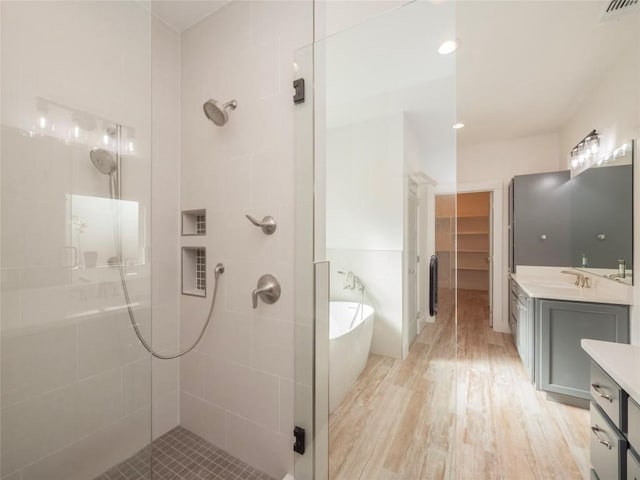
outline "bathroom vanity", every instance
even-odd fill
[[[585,338],[620,343],[629,343],[629,307],[632,297],[632,286],[589,275],[590,288],[575,285],[574,279],[579,273],[570,274],[564,273],[562,268],[550,267],[519,267],[519,273],[511,276],[510,303],[510,323],[515,345],[532,382],[540,390],[547,391],[554,399],[586,407],[590,396],[589,380],[590,374],[589,358],[581,348],[581,340]]]
[[[640,479],[640,373],[640,347],[586,339],[581,341],[581,347],[590,356],[590,417],[591,441],[590,446],[591,478],[597,480]]]

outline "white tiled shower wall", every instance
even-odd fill
[[[207,235],[203,237],[182,237],[182,246],[206,246],[208,261],[208,295],[206,299],[184,296],[181,303],[182,321],[181,339],[184,347],[193,341],[205,319],[213,286],[213,264],[225,262],[227,272],[221,277],[218,298],[212,323],[201,344],[181,361],[181,424],[250,464],[278,478],[293,470],[292,444],[294,352],[293,294],[294,106],[292,99],[295,50],[312,42],[312,2],[255,2],[233,1],[181,34],[181,210],[207,209]],[[251,293],[263,273],[272,273],[281,281],[282,295],[278,303],[251,308]],[[230,112],[227,126],[217,128],[203,116],[202,103],[210,98],[223,102],[236,98],[239,108]],[[260,218],[273,215],[278,223],[277,231],[269,237],[248,222],[245,213]]]
[[[64,266],[65,252],[75,238],[70,225],[75,206],[67,200],[71,194],[108,198],[108,180],[91,166],[88,153],[93,144],[80,141],[67,144],[50,133],[29,136],[26,132],[38,123],[37,98],[43,98],[134,128],[137,154],[123,160],[123,197],[139,203],[144,235],[139,240],[140,259],[148,255],[148,245],[153,242],[153,270],[148,263],[129,269],[129,285],[143,332],[159,350],[177,348],[179,303],[176,285],[178,258],[178,187],[175,182],[178,141],[177,118],[164,116],[153,124],[155,144],[151,146],[151,111],[162,113],[163,108],[175,110],[179,97],[171,83],[178,84],[178,68],[172,72],[161,65],[151,93],[151,17],[135,3],[97,2],[68,3],[3,2],[2,7],[2,315],[0,320],[2,381],[2,478],[79,480],[93,477],[136,451],[151,440],[151,361],[133,334],[126,312],[113,309],[123,304],[122,292],[114,268],[70,269]],[[178,361],[153,366],[155,434],[178,424]],[[151,177],[150,148],[159,167],[154,169],[153,188],[168,195],[155,198],[167,212],[155,217],[150,231]],[[149,303],[151,287],[158,302],[154,316],[154,329],[150,331]],[[115,252],[108,241],[98,255],[101,263]],[[96,217],[86,217],[87,233],[98,226]],[[160,45],[165,61],[173,52],[165,45]],[[154,30],[154,40],[161,41],[162,35]],[[172,99],[165,94],[172,89],[176,92]],[[173,54],[179,55],[176,43]]]

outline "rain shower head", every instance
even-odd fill
[[[218,106],[218,101],[211,99],[204,103],[203,108],[205,116],[217,126],[223,126],[227,123],[228,119],[228,109],[235,110],[237,107],[237,100],[232,100],[226,103],[221,106]]]
[[[105,149],[101,148],[95,148],[90,151],[90,158],[93,164],[97,170],[106,175],[110,175],[116,172],[117,168],[117,163],[112,153]]]

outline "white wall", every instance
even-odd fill
[[[151,438],[151,360],[135,337],[122,306],[124,297],[114,268],[70,268],[70,247],[79,245],[72,225],[76,195],[108,198],[108,180],[90,165],[89,152],[108,124],[121,123],[135,132],[136,154],[123,157],[123,197],[138,204],[141,221],[139,243],[134,251],[136,265],[128,266],[130,288],[140,326],[146,335],[150,334],[151,267],[144,257],[151,243],[150,212],[151,38],[149,14],[134,3],[94,2],[2,2],[2,249],[0,260],[2,277],[1,358],[2,378],[2,478],[11,475],[26,480],[60,478],[71,480],[93,478],[147,444]],[[67,137],[75,122],[83,127],[78,139]],[[98,228],[96,216],[86,216],[86,231]],[[38,108],[38,98],[58,103],[59,107]],[[98,252],[102,262],[114,252],[111,245]],[[40,128],[39,116],[47,119],[45,128]]]
[[[207,208],[207,237],[182,237],[182,245],[206,246],[209,267],[220,261],[226,265],[212,322],[201,344],[181,360],[181,424],[255,467],[277,478],[293,470],[292,433],[293,428],[294,322],[293,247],[294,155],[294,106],[292,99],[294,50],[312,42],[312,4],[308,2],[237,2],[228,4],[181,34],[181,210]],[[213,274],[210,268],[207,275],[209,296],[205,299],[183,296],[181,303],[181,339],[184,346],[192,342],[205,320],[211,297]],[[263,273],[273,273],[282,284],[282,296],[275,305],[260,304],[255,311],[251,306],[251,293]],[[227,125],[221,128],[210,123],[202,114],[202,103],[209,98],[225,101],[236,98],[238,104]],[[247,221],[245,214],[274,216],[278,223],[277,231],[268,237]]]
[[[587,95],[577,109],[563,126],[560,133],[562,155],[560,169],[567,169],[568,154],[573,147],[593,129],[596,129],[601,136],[601,150],[605,153],[610,152],[632,139],[640,138],[640,123],[638,109],[640,94],[638,87],[640,83],[640,64],[638,57],[639,45],[628,45],[625,52],[617,59],[612,67]]]
[[[344,279],[337,271],[353,271],[362,281],[365,287],[365,301],[375,308],[374,332],[371,349],[374,353],[397,358],[402,356],[403,286],[404,212],[404,174],[403,119],[400,114],[327,130],[326,139],[326,210],[327,214],[326,231],[327,258],[331,263],[331,299],[359,301],[359,293],[342,289]]]
[[[632,139],[640,140],[640,91],[637,87],[640,83],[640,45],[631,43],[615,63],[607,75],[598,82],[586,97],[584,101],[561,130],[561,143],[562,147],[561,166],[565,169],[567,155],[571,148],[591,130],[596,129],[601,136],[601,151],[606,154]],[[640,219],[640,174],[638,164],[638,152],[636,143],[636,150],[634,172],[634,210],[635,214],[634,227],[634,259],[640,258]],[[640,344],[640,308],[632,306],[631,339],[632,344]],[[635,281],[634,288],[636,306],[640,301],[640,282]]]
[[[457,179],[459,185],[500,181],[503,186],[503,201],[501,206],[496,206],[497,212],[501,211],[503,226],[502,252],[503,266],[502,285],[494,285],[494,288],[501,288],[503,292],[508,292],[508,184],[511,178],[516,175],[553,171],[557,171],[561,156],[559,134],[548,134],[540,136],[529,137],[502,142],[473,145],[458,145],[457,168]],[[494,317],[494,329],[501,331],[509,332],[508,321],[508,296],[504,295],[502,301],[502,318]]]
[[[180,348],[180,182],[180,66],[180,38],[176,32],[154,18],[152,22],[152,222],[152,317],[152,338],[154,349],[159,352],[173,354]],[[179,360],[161,360],[154,358],[152,365],[153,405],[153,434],[155,439],[179,424],[179,399],[180,395]]]

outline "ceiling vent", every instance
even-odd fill
[[[640,8],[640,0],[608,0],[605,5],[606,5],[605,9],[602,16],[602,21],[611,20],[617,18],[622,15],[629,13],[637,12]]]

